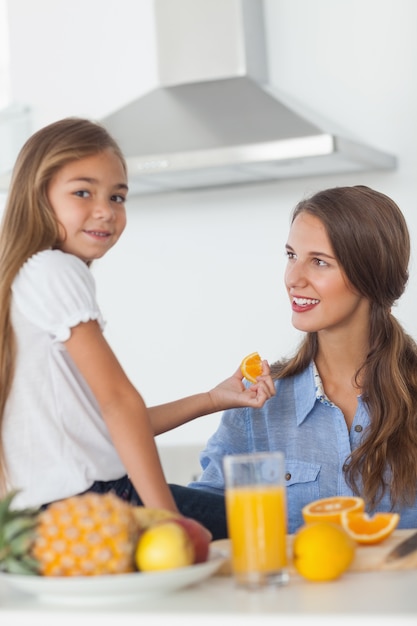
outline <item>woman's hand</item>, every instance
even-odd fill
[[[215,407],[215,411],[222,411],[231,408],[249,406],[247,407],[261,408],[265,403],[269,399],[275,394],[275,389],[273,381],[270,375],[270,369],[267,360],[262,360],[262,375],[257,378],[257,382],[246,387],[243,381],[243,376],[239,367],[233,375],[215,387],[209,392],[212,402]]]

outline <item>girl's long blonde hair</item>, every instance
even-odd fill
[[[0,493],[5,491],[6,483],[6,470],[1,435],[1,430],[6,402],[13,383],[15,356],[15,344],[11,318],[11,289],[15,276],[26,260],[39,251],[59,247],[59,225],[48,199],[48,185],[55,173],[69,162],[99,153],[107,149],[113,150],[120,160],[127,174],[126,163],[118,145],[102,126],[88,120],[76,118],[67,118],[46,126],[31,136],[20,151],[14,169],[0,231]]]
[[[351,455],[347,462],[346,476],[354,491],[364,497],[371,508],[376,506],[388,488],[392,503],[414,504],[417,494],[417,345],[391,313],[391,308],[404,292],[408,279],[408,268],[410,253],[410,239],[405,219],[397,205],[388,196],[363,186],[328,189],[300,202],[293,211],[292,222],[299,213],[306,212],[319,218],[325,227],[336,257],[350,282],[356,290],[370,301],[369,352],[355,378],[361,382],[362,397],[370,414],[370,426],[361,444]],[[316,356],[318,349],[318,333],[308,333],[293,358],[279,361],[272,366],[272,374],[275,379],[294,375],[304,370]]]

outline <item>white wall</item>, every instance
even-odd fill
[[[0,110],[9,104],[10,96],[9,64],[9,50],[8,39],[7,16],[7,5],[6,0],[0,0]]]
[[[283,286],[284,248],[291,209],[305,193],[335,185],[367,184],[394,197],[407,217],[413,240],[413,256],[417,246],[416,177],[417,157],[417,40],[415,33],[417,2],[408,0],[265,0],[271,84],[333,121],[364,142],[396,155],[400,161],[397,172],[321,177],[232,188],[144,197],[129,201],[127,230],[117,247],[94,266],[100,303],[108,321],[107,336],[129,375],[150,405],[209,388],[235,370],[244,354],[256,350],[271,361],[294,349],[298,336],[290,325],[290,311]],[[58,0],[8,0],[11,26],[12,84],[14,99],[33,106],[35,128],[67,115],[82,115],[97,119],[150,89],[156,81],[153,52],[151,0]],[[160,437],[160,443],[204,443],[217,424],[219,416],[215,414]],[[396,312],[410,333],[417,337],[417,274],[413,263],[409,288]]]

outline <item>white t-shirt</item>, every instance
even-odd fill
[[[11,392],[6,405],[3,427],[3,441],[9,481],[8,487],[21,490],[13,502],[19,507],[36,506],[85,491],[95,480],[112,480],[122,477],[126,472],[112,442],[96,401],[85,381],[75,366],[65,348],[65,341],[69,339],[72,327],[89,320],[97,320],[103,331],[104,322],[95,297],[95,281],[87,265],[77,257],[57,250],[47,250],[36,254],[25,263],[16,277],[12,289],[12,322],[17,342],[17,357],[15,375]]]

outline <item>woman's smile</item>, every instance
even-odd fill
[[[309,299],[309,298],[293,296],[292,299],[292,311],[302,313],[313,309],[317,305],[321,302],[317,299]]]

